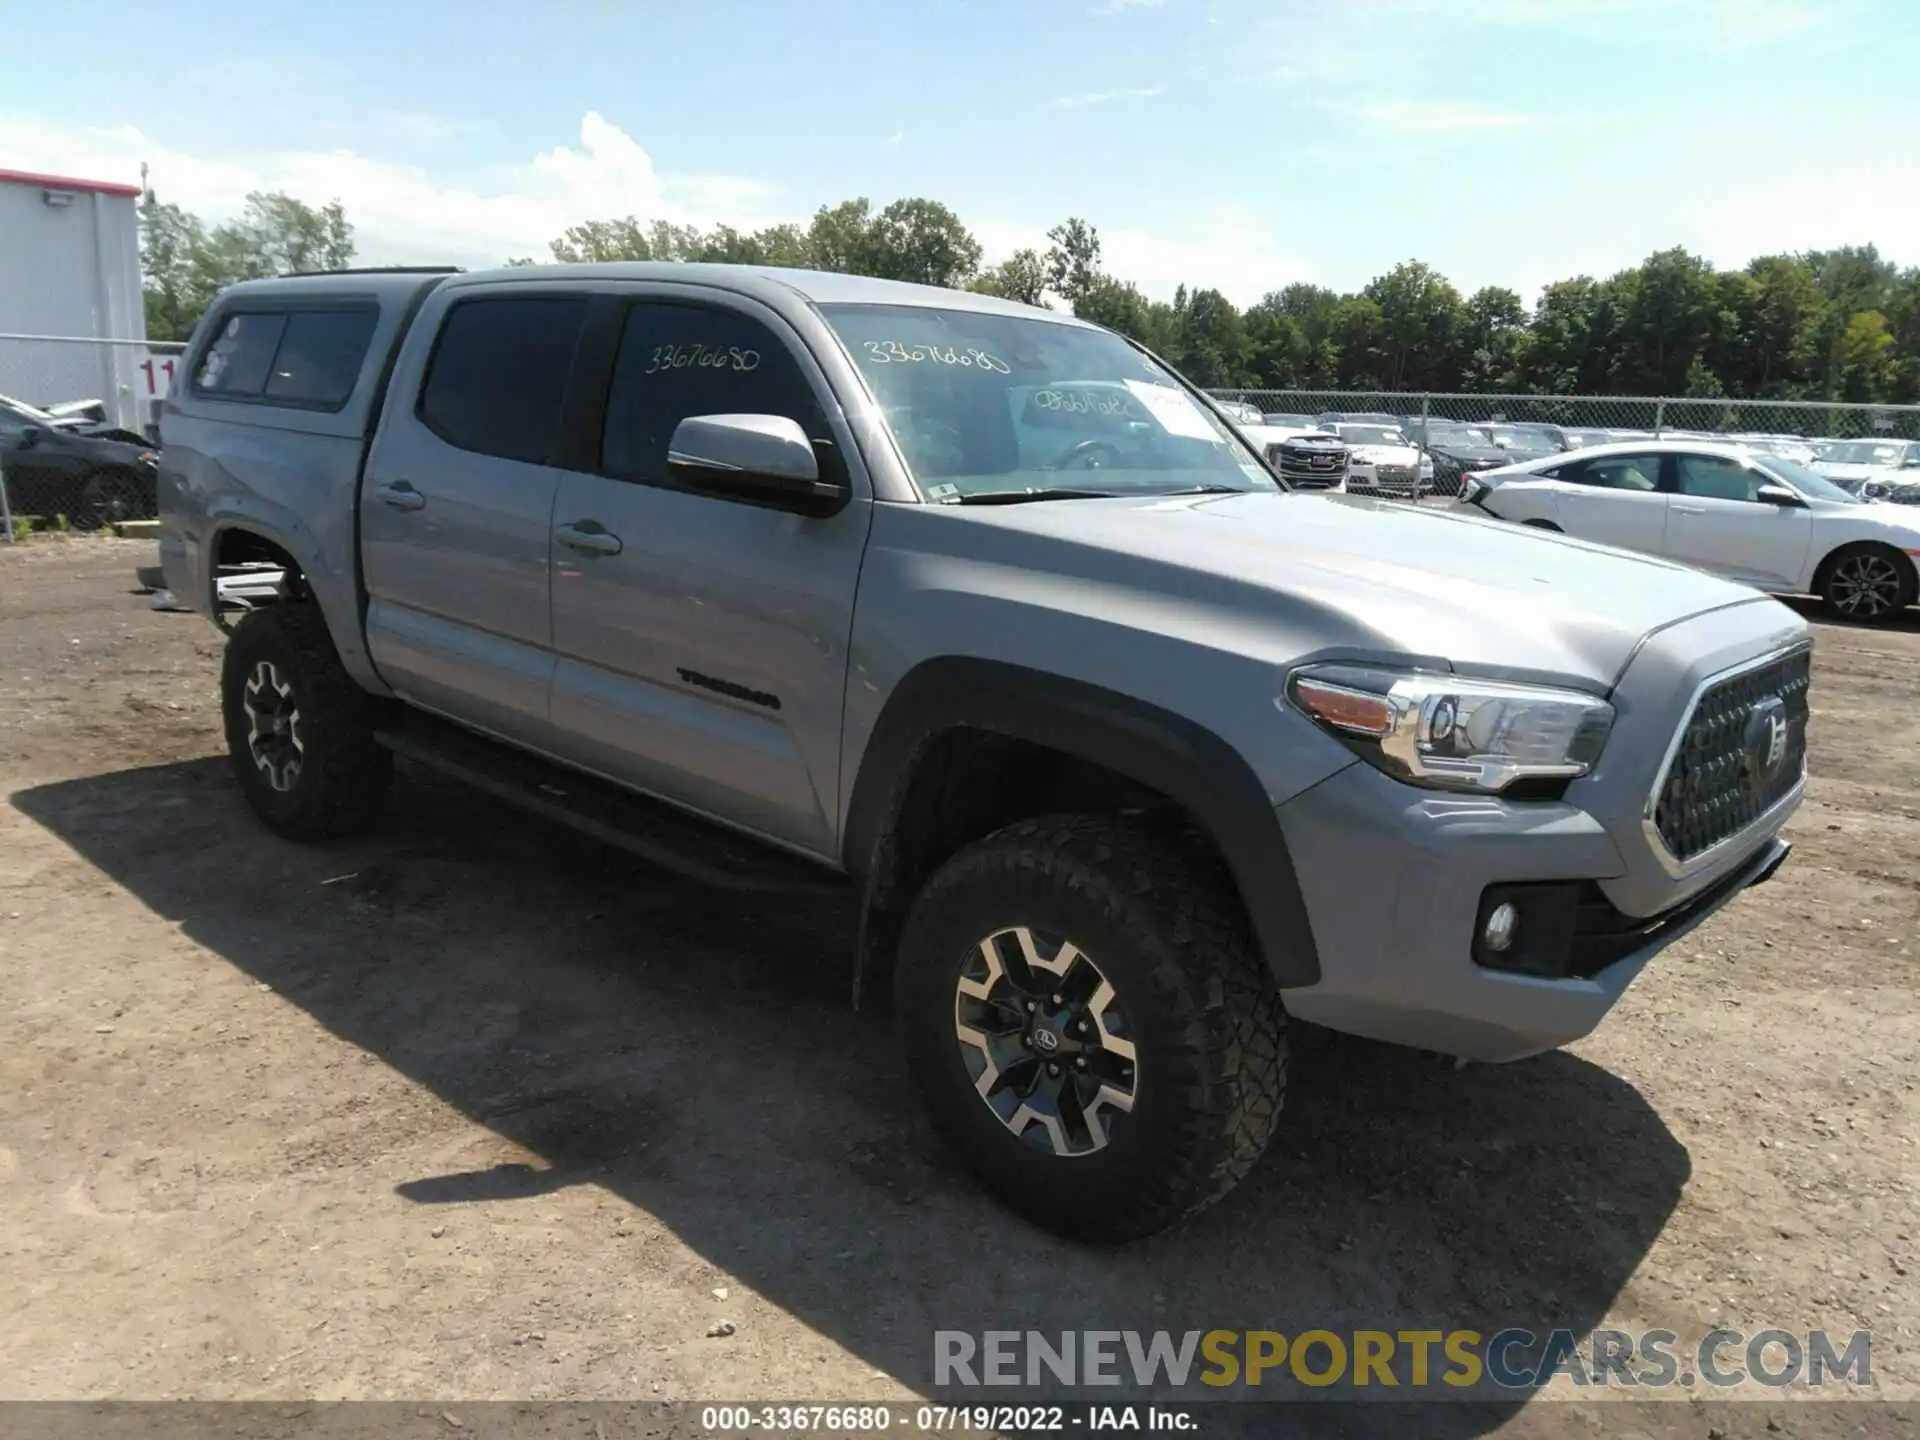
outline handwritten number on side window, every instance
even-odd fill
[[[649,364],[642,373],[651,374],[661,371],[694,368],[751,372],[759,366],[761,359],[759,352],[734,346],[722,347],[701,343],[658,346],[652,351]]]
[[[919,344],[909,347],[896,340],[864,341],[869,362],[877,364],[931,363],[983,370],[999,374],[1011,374],[1011,367],[1002,360],[977,348],[962,348],[932,344]]]

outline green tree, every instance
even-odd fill
[[[1047,234],[1052,246],[1046,256],[1049,288],[1073,304],[1092,293],[1104,276],[1101,266],[1101,243],[1096,229],[1083,219],[1074,217],[1051,229]]]
[[[1458,384],[1462,390],[1496,392],[1520,388],[1526,367],[1529,336],[1525,309],[1516,291],[1502,287],[1483,287],[1464,303],[1460,332],[1461,367]]]
[[[240,217],[209,229],[202,220],[173,204],[148,204],[141,217],[143,296],[150,339],[183,341],[221,289],[240,281],[299,271],[326,271],[350,266],[355,252],[353,229],[338,201],[317,208],[280,192],[250,192]]]
[[[865,234],[865,262],[859,273],[934,286],[963,288],[977,271],[982,253],[980,244],[952,210],[938,202],[920,197],[893,201],[874,217]]]
[[[1460,375],[1459,337],[1462,326],[1461,301],[1457,290],[1431,267],[1417,261],[1403,262],[1365,287],[1361,295],[1378,309],[1378,322],[1372,338],[1376,383],[1383,390],[1420,389],[1449,391],[1458,387]]]
[[[1028,247],[1015,252],[1011,257],[976,277],[971,286],[973,290],[1040,307],[1049,284],[1050,272],[1047,259]]]
[[[1243,386],[1251,379],[1252,346],[1242,314],[1219,291],[1208,289],[1187,293],[1183,287],[1177,292],[1172,308],[1174,320],[1171,353],[1165,357],[1193,383],[1208,388]]]
[[[1722,329],[1716,272],[1708,262],[1677,247],[1651,255],[1641,266],[1614,278],[1621,303],[1610,377],[1615,392],[1649,395],[1686,395],[1696,364],[1717,343]]]

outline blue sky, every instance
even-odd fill
[[[1729,265],[1768,250],[1871,241],[1904,263],[1920,262],[1920,0],[941,0],[653,3],[352,0],[239,7],[65,0],[62,34],[126,35],[126,44],[89,44],[85,66],[12,66],[0,95],[0,165],[131,180],[146,159],[158,194],[220,219],[253,187],[345,202],[367,261],[447,260],[472,266],[533,253],[569,222],[630,213],[700,223],[803,219],[823,202],[924,194],[953,205],[997,258],[1075,213],[1103,232],[1110,268],[1164,297],[1180,282],[1221,287],[1241,304],[1297,278],[1351,289],[1405,257],[1428,260],[1464,288],[1509,283],[1527,294],[1565,274],[1609,272],[1677,242]],[[41,29],[44,9],[0,0],[9,33]]]

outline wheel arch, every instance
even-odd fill
[[[1281,987],[1314,984],[1320,968],[1303,896],[1273,805],[1251,766],[1225,739],[1185,716],[1095,684],[994,660],[953,657],[925,661],[905,676],[889,697],[860,760],[843,833],[842,862],[863,886],[854,983],[855,1001],[890,968],[904,916],[923,881],[958,848],[1007,823],[1050,811],[1054,794],[1100,798],[1111,809],[1174,807],[1222,863],[1262,953]],[[1014,794],[984,784],[1009,763]]]
[[[1896,563],[1904,561],[1908,572],[1906,603],[1911,604],[1920,588],[1920,555],[1904,550],[1892,542],[1876,539],[1854,539],[1832,546],[1814,567],[1809,587],[1811,593],[1824,600],[1827,582],[1834,565],[1848,554],[1863,551],[1875,551],[1894,559]]]

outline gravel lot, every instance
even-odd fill
[[[1282,1140],[1248,1185],[1184,1229],[1114,1253],[1076,1250],[1008,1219],[958,1175],[925,1134],[882,1017],[847,1010],[841,968],[851,918],[828,906],[742,905],[410,771],[381,834],[316,851],[273,841],[246,814],[220,757],[215,685],[220,636],[197,617],[153,612],[131,585],[152,544],[76,538],[0,549],[0,1296],[0,1398],[898,1398],[926,1392],[935,1328],[1274,1328],[1498,1324],[1873,1331],[1879,1385],[1920,1386],[1916,959],[1920,937],[1920,617],[1888,630],[1819,627],[1809,794],[1787,868],[1660,959],[1596,1035],[1569,1050],[1508,1067],[1454,1069],[1417,1055],[1301,1032]],[[1502,1418],[1513,1433],[1593,1433],[1592,1406],[1540,1402]]]

